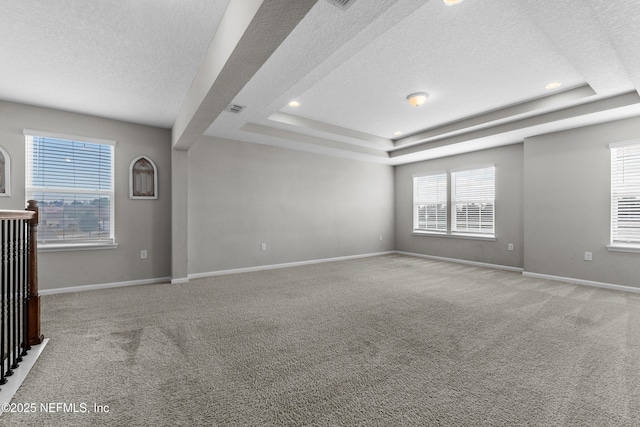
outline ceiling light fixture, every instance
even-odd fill
[[[554,89],[559,87],[563,84],[561,82],[555,81],[557,82],[552,82],[546,85],[545,88],[548,89]]]
[[[419,93],[414,93],[407,96],[407,99],[412,106],[418,107],[425,103],[429,95],[427,93],[421,92]]]
[[[399,136],[403,135],[403,132],[399,131],[395,131],[397,132],[394,132],[394,136]]]
[[[292,107],[296,107],[300,106],[300,103],[297,101],[293,100],[288,103],[288,105]]]
[[[448,6],[452,6],[460,3],[464,0],[443,0],[444,4]]]

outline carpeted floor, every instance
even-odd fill
[[[38,404],[36,413],[6,413],[0,417],[0,425],[156,425],[211,425],[426,426],[449,425],[630,426],[640,424],[640,295],[528,278],[516,273],[395,255],[207,278],[180,285],[149,285],[42,297],[42,332],[51,340],[12,402]],[[59,403],[53,412],[42,412],[41,404]],[[94,413],[94,404],[108,406],[108,412]]]

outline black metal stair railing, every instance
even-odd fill
[[[2,360],[0,367],[0,384],[5,384],[24,357],[30,349],[30,323],[30,312],[29,308],[32,261],[31,252],[35,246],[31,242],[34,218],[37,218],[37,212],[23,211],[0,211],[0,353]],[[37,279],[37,274],[32,275]]]

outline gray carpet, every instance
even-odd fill
[[[628,426],[640,424],[640,295],[527,278],[516,273],[395,255],[208,278],[180,285],[151,285],[42,297],[42,331],[51,340],[12,402],[54,402],[86,404],[90,413],[3,414],[1,425],[215,425],[422,426],[453,425]],[[92,413],[94,403],[109,406],[109,413]]]

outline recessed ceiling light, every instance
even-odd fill
[[[444,4],[448,6],[453,6],[453,5],[461,3],[464,0],[443,0]]]
[[[559,87],[563,84],[561,82],[555,81],[557,82],[552,82],[546,85],[545,88],[548,89],[554,89]]]
[[[426,101],[429,95],[427,93],[421,92],[419,93],[414,93],[407,96],[407,99],[412,106],[418,107],[424,104]]]
[[[300,106],[300,103],[297,101],[293,100],[288,103],[288,105],[292,107],[296,107]]]
[[[399,136],[403,135],[403,132],[399,131],[395,131],[397,132],[394,132],[394,136]]]

